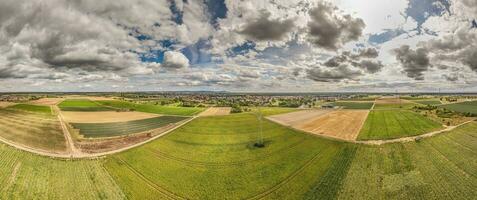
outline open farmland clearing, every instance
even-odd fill
[[[64,111],[83,111],[87,112],[88,111],[111,111],[116,109],[110,107],[104,106],[96,102],[86,99],[67,99],[62,102],[58,105],[61,110]]]
[[[159,117],[160,115],[148,113],[138,112],[125,112],[109,111],[87,112],[80,112],[64,111],[60,113],[62,113],[64,120],[70,123],[102,123],[119,122],[123,122],[137,120],[146,119],[155,117]]]
[[[62,98],[42,98],[37,100],[31,101],[29,103],[37,105],[46,105],[50,106],[52,105],[56,105],[58,104],[64,100],[66,99]]]
[[[183,120],[188,119],[187,117],[171,116],[162,116],[151,118],[138,120],[122,122],[100,123],[70,123],[75,129],[79,129],[79,133],[86,137],[90,137],[94,138],[99,137],[110,137],[138,133],[155,129],[171,124],[179,122]]]
[[[296,126],[306,122],[312,120],[317,117],[321,116],[327,113],[331,112],[331,110],[319,109],[314,109],[310,110],[306,110],[288,113],[270,116],[267,118],[275,122],[282,124],[286,126]]]
[[[455,103],[442,105],[441,107],[454,111],[464,113],[470,113],[477,114],[477,101],[466,101],[468,102]]]
[[[263,133],[266,145],[263,149],[252,146],[258,139],[259,125],[256,115],[248,114],[237,114],[227,116],[201,117],[150,143],[118,154],[91,160],[59,160],[35,155],[0,144],[0,199],[145,199],[151,197],[162,199],[168,198],[207,199],[386,199],[471,199],[477,195],[475,188],[477,184],[477,122],[471,122],[449,132],[415,142],[388,144],[373,146],[339,142],[301,133],[267,121],[263,121]]]
[[[305,123],[298,125],[295,128],[309,132],[315,134],[323,135],[336,138],[347,140],[355,140],[359,133],[367,116],[369,111],[363,110],[340,110],[338,111],[334,111],[320,117],[314,119]]]
[[[370,112],[368,117],[358,137],[359,140],[387,139],[400,138],[400,137],[413,136],[422,134],[440,129],[442,129],[442,125],[427,118],[411,111],[403,110],[374,110]]]
[[[338,102],[335,102],[334,105],[337,106],[341,107],[344,109],[371,109],[373,106],[374,102],[356,101],[358,102],[350,101],[342,101]]]
[[[380,99],[376,99],[374,109],[378,110],[381,109],[385,110],[386,109],[409,109],[419,104],[413,102],[405,99],[395,98],[378,98]]]
[[[23,111],[37,113],[41,114],[50,115],[52,114],[52,111],[50,106],[39,105],[25,104],[16,104],[7,108],[12,109]]]
[[[12,110],[0,110],[0,137],[12,142],[32,148],[39,149],[47,151],[62,152],[66,151],[66,145],[64,136],[59,122],[57,118],[51,115],[34,114],[34,113]]]
[[[305,114],[305,113],[298,112],[268,117],[269,119],[278,123],[311,133],[346,140],[355,140],[367,116],[369,111],[365,110],[319,110]]]
[[[130,102],[115,100],[111,100],[107,101],[96,101],[102,105],[119,109],[125,109],[137,111],[142,112],[158,114],[170,115],[191,116],[199,113],[203,111],[205,108],[192,107],[182,107],[166,106],[162,106],[150,104],[139,104]]]
[[[226,115],[230,114],[231,108],[229,107],[211,107],[200,113],[199,116],[217,116]]]

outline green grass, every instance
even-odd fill
[[[105,137],[118,136],[130,134],[137,133],[159,128],[167,125],[172,123],[176,123],[185,119],[188,117],[170,116],[160,116],[160,117],[138,120],[124,122],[104,123],[72,123],[72,125],[75,129],[79,129],[81,134],[87,137]]]
[[[59,122],[56,116],[50,115],[38,114],[30,112],[25,112],[17,110],[0,110],[0,137],[15,143],[34,148],[45,150],[62,151],[66,151],[66,145],[63,133]]]
[[[426,105],[439,105],[442,103],[438,100],[434,99],[429,99],[425,100],[414,100],[413,102]]]
[[[400,104],[375,104],[374,108],[373,109],[377,110],[381,110],[398,109],[410,109],[419,104],[413,103],[408,103],[404,102]]]
[[[8,108],[20,110],[30,112],[40,113],[43,114],[47,114],[51,115],[51,107],[49,106],[34,105],[30,104],[17,104],[9,107]]]
[[[358,199],[473,199],[477,194],[477,153],[477,123],[471,123],[444,134],[414,142],[376,146],[358,145],[327,140],[291,130],[267,121],[263,123],[266,148],[256,148],[252,145],[257,138],[259,125],[255,117],[250,114],[242,114],[223,117],[209,117],[199,118],[163,137],[140,147],[103,158],[91,160],[58,160],[34,155],[13,149],[0,144],[0,199],[161,199],[183,197],[189,199]]]
[[[442,105],[441,107],[454,111],[464,113],[472,113],[477,114],[477,101],[468,101],[470,102],[465,102],[459,103]]]
[[[102,165],[103,160],[88,160],[66,161],[53,159],[17,150],[0,143],[0,199],[89,199],[93,200],[100,199],[124,199],[125,195],[123,193]]]
[[[206,109],[205,108],[191,107],[179,107],[167,106],[163,106],[148,104],[138,104],[124,101],[108,100],[106,101],[96,101],[99,103],[103,105],[117,108],[122,109],[134,109],[135,111],[151,113],[169,115],[191,116],[199,113]]]
[[[111,111],[115,110],[114,108],[103,106],[97,102],[86,99],[67,99],[60,103],[59,106],[62,111]]]
[[[261,112],[263,116],[267,116],[281,114],[297,111],[299,110],[295,108],[277,107],[260,107],[260,112]],[[252,113],[253,112],[258,112],[258,108],[256,107],[250,107]]]
[[[358,136],[358,140],[388,139],[398,138],[423,134],[432,131],[439,129],[442,127],[439,123],[433,121],[425,117],[411,111],[403,110],[374,110],[369,113],[368,117],[365,122],[365,123]]]
[[[374,103],[375,102],[335,102],[334,105],[337,106],[343,107],[345,109],[371,109]]]
[[[258,138],[259,127],[256,117],[250,114],[239,114],[222,117],[209,117],[199,118],[160,139],[139,148],[113,156],[106,164],[106,168],[116,177],[119,184],[132,199],[147,196],[144,187],[145,180],[155,187],[147,188],[151,190],[163,190],[185,198],[202,199],[245,199],[261,194],[266,194],[270,188],[290,178],[298,180],[305,176],[298,174],[303,166],[313,165],[319,172],[313,170],[313,173],[325,173],[324,168],[330,165],[335,155],[341,151],[343,147],[337,142],[318,139],[313,136],[303,134],[264,120],[263,126],[266,148],[257,148],[253,146]],[[138,180],[140,183],[132,183],[124,180]],[[125,178],[124,171],[130,171]],[[144,180],[139,180],[142,175]]]

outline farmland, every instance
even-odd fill
[[[117,122],[121,122],[151,118],[160,116],[160,115],[148,113],[140,112],[125,112],[109,111],[87,112],[62,111],[62,115],[65,121],[72,123],[100,123]]]
[[[440,105],[441,103],[442,102],[437,99],[425,99],[423,100],[414,100],[413,102],[426,105]]]
[[[107,137],[124,135],[142,132],[154,129],[159,128],[166,125],[176,123],[185,119],[188,117],[170,116],[162,116],[158,117],[131,121],[122,122],[100,123],[70,123],[75,129],[79,129],[80,134],[86,137]]]
[[[20,151],[0,144],[0,190],[2,199],[147,199],[153,197],[159,199],[171,198],[204,199],[365,199],[471,199],[476,196],[477,174],[477,122],[471,123],[444,134],[414,142],[373,146],[345,143],[321,138],[298,132],[268,121],[263,121],[264,148],[253,147],[258,138],[259,123],[254,115],[245,113],[225,116],[201,117],[165,136],[148,144],[117,154],[92,160],[60,160],[43,157]]]
[[[464,113],[470,113],[477,114],[477,101],[467,101],[469,102],[465,102],[459,103],[442,105],[442,107],[453,111]]]
[[[120,109],[128,109],[143,112],[159,114],[170,115],[174,115],[189,116],[197,114],[204,110],[204,108],[188,107],[161,106],[157,105],[149,104],[140,104],[123,101],[111,100],[105,101],[107,100],[103,100],[101,101],[96,101],[99,103],[103,105]]]
[[[87,160],[65,161],[34,155],[30,153],[19,151],[0,143],[0,199],[98,199],[124,199],[124,194],[102,166],[102,160]]]
[[[49,106],[36,105],[26,104],[17,104],[15,105],[9,107],[9,108],[23,111],[39,113],[44,114],[51,114],[51,107]]]
[[[38,114],[16,110],[10,110],[0,109],[0,137],[1,137],[9,141],[29,147],[43,150],[61,152],[65,150],[66,146],[64,136],[58,119],[54,116],[50,115]]]
[[[226,115],[230,114],[231,108],[229,107],[211,107],[200,113],[199,116],[217,116]]]
[[[102,105],[90,100],[86,99],[67,99],[60,103],[59,106],[62,111],[108,111],[115,110],[114,108],[103,106]]]
[[[355,102],[347,101],[343,101],[341,102],[335,102],[334,105],[336,106],[343,107],[345,109],[371,109],[374,103],[375,102]]]
[[[389,139],[417,135],[429,132],[441,128],[440,124],[411,111],[401,110],[374,110],[370,112],[368,117],[358,137],[359,140],[382,139]]]

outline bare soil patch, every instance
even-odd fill
[[[11,106],[16,104],[17,103],[2,101],[0,101],[0,108],[3,108]]]
[[[316,118],[332,111],[332,110],[317,109],[314,109],[310,110],[306,110],[288,113],[270,116],[268,119],[287,126],[296,126],[313,120]]]
[[[64,98],[44,98],[36,100],[30,102],[30,103],[38,105],[56,105],[60,103],[60,102],[64,100]]]
[[[62,113],[64,120],[70,123],[100,123],[117,122],[121,122],[151,118],[161,116],[156,114],[139,112],[120,112],[114,111],[92,112],[78,112],[62,111]]]
[[[295,128],[308,132],[316,134],[320,134],[336,138],[347,140],[356,140],[357,137],[368,115],[369,111],[365,110],[354,110],[350,111],[338,110],[316,118],[312,120],[296,126]]]
[[[231,111],[231,108],[229,107],[211,107],[199,114],[199,116],[216,116],[229,115]]]

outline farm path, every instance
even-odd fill
[[[21,150],[43,156],[55,158],[62,158],[66,159],[71,158],[89,158],[91,159],[108,155],[113,154],[119,153],[145,144],[150,142],[167,134],[179,128],[193,120],[199,116],[194,116],[184,121],[172,128],[149,139],[126,147],[110,151],[98,153],[86,153],[82,152],[74,146],[74,142],[69,134],[65,134],[65,137],[69,137],[71,139],[71,143],[73,147],[70,146],[70,151],[63,153],[46,151],[11,142],[0,137],[0,142]],[[60,113],[59,110],[55,110],[55,111]],[[64,125],[67,131],[66,125],[61,124]]]
[[[74,142],[68,129],[63,119],[64,119],[62,114],[58,106],[56,105],[54,105],[52,106],[56,113],[62,128],[65,138],[67,145],[68,151],[70,155],[70,156],[75,157],[79,156],[83,153],[80,150],[75,147]]]
[[[407,137],[393,139],[381,140],[376,140],[356,141],[349,141],[351,142],[359,144],[376,145],[381,145],[385,144],[394,143],[409,142],[416,141],[416,139],[425,138],[431,137],[438,134],[450,131],[454,129],[469,123],[473,122],[475,120],[471,120],[460,124],[455,126],[448,126],[444,129],[431,132],[419,135]]]

